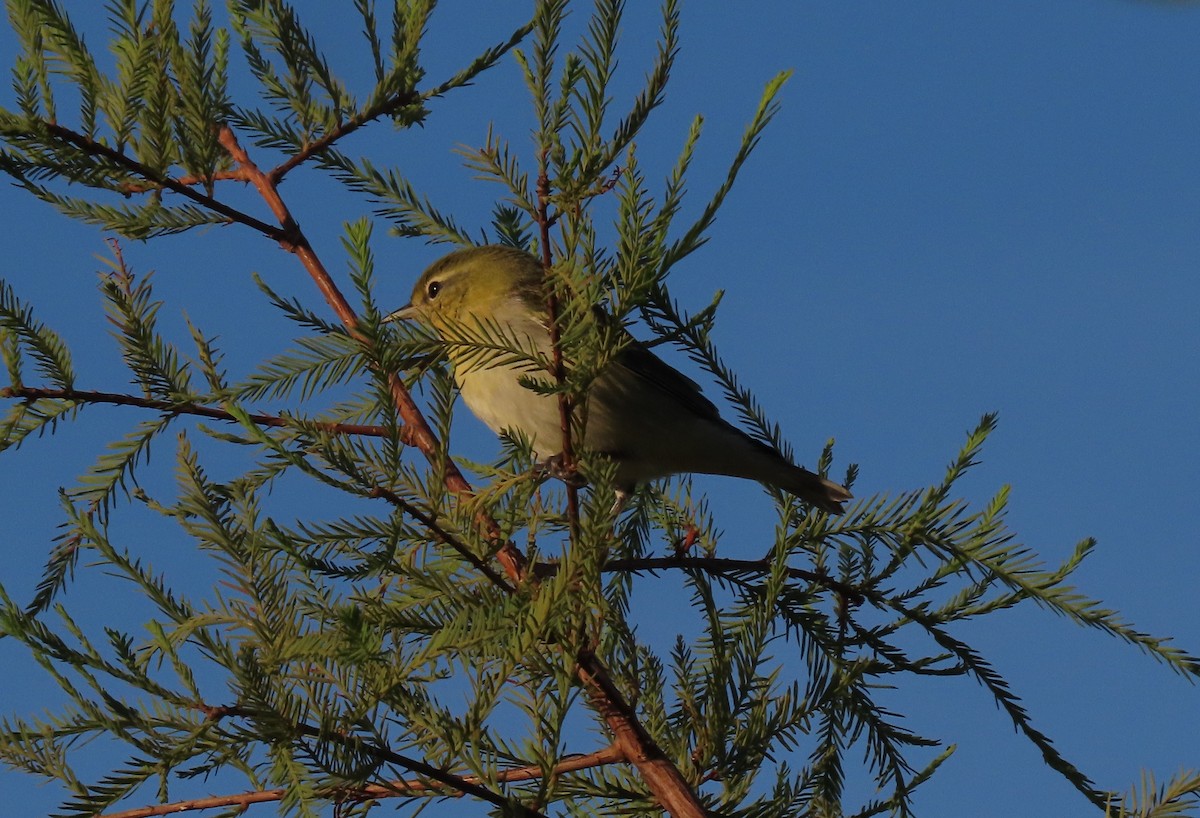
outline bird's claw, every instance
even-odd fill
[[[587,485],[587,481],[574,465],[566,464],[561,453],[551,456],[539,463],[535,470],[539,477],[552,477],[560,480],[570,487],[581,488]]]

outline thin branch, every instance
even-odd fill
[[[571,397],[562,390],[566,377],[559,321],[559,303],[555,284],[550,274],[552,263],[550,232],[552,223],[548,211],[551,192],[547,166],[548,156],[544,149],[539,156],[539,172],[536,184],[537,200],[537,220],[540,231],[540,242],[546,294],[547,324],[551,349],[551,370],[559,389],[557,397],[560,420],[561,442],[561,466],[566,474],[570,475],[576,468],[571,427],[572,406]],[[567,514],[572,544],[579,543],[580,527],[580,513],[578,487],[572,479],[564,480],[567,504]]]
[[[206,184],[212,181],[236,181],[244,183],[248,181],[240,170],[231,170],[229,171],[218,171],[208,177],[202,176],[187,175],[175,178],[174,181],[179,184],[190,186]],[[165,189],[160,182],[147,182],[145,183],[129,183],[121,185],[119,189],[123,193],[142,193]]]
[[[667,569],[697,570],[716,575],[724,575],[736,572],[768,573],[774,568],[768,560],[747,560],[711,557],[693,557],[678,555],[674,556],[613,559],[604,564],[603,570],[611,572],[633,572]],[[788,567],[785,572],[791,577],[811,582],[836,592],[857,603],[870,599],[874,601],[877,597],[860,587],[837,580],[824,572]]]
[[[140,162],[108,146],[95,141],[65,127],[50,122],[41,122],[42,126],[59,139],[70,144],[91,155],[102,156],[152,183],[182,196],[205,208],[224,216],[232,222],[244,224],[278,241],[283,241],[285,237],[281,230],[225,204],[213,197],[200,192],[179,181],[168,176],[162,176]]]
[[[514,589],[505,579],[482,559],[473,553],[467,545],[453,536],[439,525],[435,517],[426,513],[390,490],[381,487],[377,487],[371,491],[369,496],[386,500],[422,524],[441,541],[451,547],[495,584],[506,591],[511,593]]]
[[[488,789],[476,780],[453,774],[420,760],[412,758],[383,747],[365,742],[356,736],[328,732],[312,725],[301,723],[296,726],[300,732],[315,738],[336,740],[347,746],[360,748],[377,758],[403,767],[413,772],[431,779],[453,790],[479,798],[507,810],[515,805],[519,813],[531,818],[547,818],[543,814]]]
[[[302,148],[288,159],[271,170],[267,175],[273,184],[278,185],[289,172],[310,158],[328,149],[332,144],[381,116],[389,115],[402,108],[422,102],[422,97],[418,94],[410,92],[387,99],[374,106],[365,109],[320,138]]]
[[[132,406],[151,409],[174,415],[189,415],[234,422],[239,419],[232,414],[222,409],[185,402],[181,403],[126,394],[90,390],[33,388],[29,387],[0,387],[0,398],[31,400],[47,399],[72,401],[83,404],[102,404]],[[312,421],[305,421],[306,425],[313,426],[329,433],[373,437],[386,437],[389,433],[386,426]],[[295,426],[297,419],[285,416],[260,413],[252,413],[247,416],[257,425],[278,428]],[[407,442],[407,427],[401,427],[401,439]]]
[[[103,814],[97,818],[144,818],[225,807],[247,807],[252,804],[280,801],[286,793],[285,789],[275,789],[209,797],[145,807],[114,813]],[[356,801],[426,794],[433,796],[444,797],[463,793],[453,793],[428,781],[415,779],[401,779],[379,784],[374,784],[356,788],[350,787],[327,790],[322,795],[342,801]],[[623,761],[623,755],[614,745],[594,753],[577,755],[566,758],[551,768],[548,775],[555,776]],[[539,779],[547,775],[540,766],[532,765],[496,773],[494,780],[499,783],[515,783]],[[481,783],[479,776],[463,776],[460,781],[469,784]]]

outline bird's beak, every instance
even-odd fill
[[[414,319],[419,316],[419,309],[410,303],[391,313],[382,319],[383,323]]]

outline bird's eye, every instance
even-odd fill
[[[442,289],[442,283],[439,281],[431,281],[427,286],[427,297],[431,300],[435,299]]]

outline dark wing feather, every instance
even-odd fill
[[[715,404],[703,395],[699,385],[662,360],[641,343],[634,341],[631,345],[622,350],[615,359],[615,363],[671,395],[680,402],[684,408],[698,416],[711,420],[720,421],[719,412]]]

